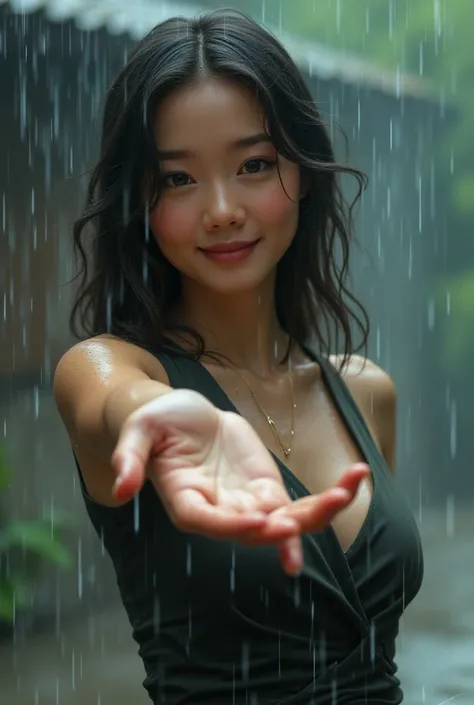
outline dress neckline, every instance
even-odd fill
[[[366,516],[359,531],[346,551],[344,550],[331,523],[326,528],[331,540],[336,546],[337,550],[343,557],[347,564],[366,534],[374,507],[375,498],[378,491],[378,482],[367,452],[353,424],[350,419],[344,404],[341,403],[341,397],[337,390],[337,378],[340,383],[344,383],[330,361],[319,355],[313,350],[305,345],[301,345],[302,350],[307,354],[309,358],[318,364],[321,370],[323,383],[345,426],[355,443],[363,459],[370,467],[372,479],[372,494]],[[242,416],[233,402],[212,374],[200,360],[193,360],[214,389],[219,400],[219,407]],[[278,466],[283,477],[287,477],[292,483],[297,485],[303,495],[308,496],[312,494],[304,484],[280,458],[268,449]]]

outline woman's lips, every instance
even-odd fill
[[[200,250],[204,256],[214,262],[223,264],[230,263],[235,263],[243,261],[248,258],[253,251],[260,240],[255,240],[248,242],[233,242],[216,244],[208,248],[200,248]]]

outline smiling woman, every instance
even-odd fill
[[[325,126],[296,66],[275,38],[245,16],[224,10],[193,21],[178,18],[157,26],[138,46],[106,96],[100,161],[92,176],[85,210],[73,233],[84,271],[71,322],[79,333],[89,336],[65,354],[55,373],[55,398],[70,436],[87,511],[114,564],[119,588],[147,673],[145,685],[154,705],[245,703],[301,705],[401,703],[402,695],[394,658],[399,619],[421,585],[423,564],[417,527],[392,478],[395,437],[395,392],[390,378],[374,364],[354,354],[353,323],[367,340],[367,317],[345,286],[351,234],[351,209],[343,203],[338,176],[354,175],[361,190],[365,179],[359,171],[336,163]],[[332,356],[331,326],[342,336],[344,355]]]
[[[266,119],[260,103],[249,89],[237,83],[212,76],[207,76],[176,90],[163,101],[156,117],[154,133],[159,150],[163,183],[162,195],[150,213],[149,223],[162,254],[181,273],[183,292],[188,301],[199,301],[193,292],[197,285],[227,294],[237,291],[255,297],[255,293],[265,280],[276,275],[276,267],[295,237],[302,191],[299,166],[280,155],[266,132]],[[245,262],[245,266],[217,268],[211,265],[237,265]],[[184,136],[187,144],[178,147]]]

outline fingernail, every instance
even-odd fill
[[[350,492],[344,488],[340,488],[336,487],[333,491],[333,496],[344,501],[350,500],[351,496]]]
[[[297,576],[301,574],[303,565],[303,557],[301,551],[297,548],[291,548],[289,554],[290,562],[292,566],[292,575]]]
[[[262,523],[267,520],[267,516],[265,513],[261,512],[255,512],[250,516],[251,520],[255,522],[256,523]]]
[[[113,493],[116,494],[118,493],[121,488],[123,484],[123,479],[120,475],[115,481],[113,487]]]
[[[288,517],[278,517],[278,524],[280,528],[296,531],[297,531],[299,527],[296,521]]]
[[[114,490],[117,490],[121,488],[128,478],[128,473],[126,472],[121,471],[119,475],[117,477],[115,481],[113,486]]]

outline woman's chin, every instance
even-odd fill
[[[260,289],[264,281],[271,278],[268,272],[258,275],[254,272],[228,272],[218,276],[207,278],[199,283],[203,286],[210,292],[222,295],[233,295],[249,293]]]

